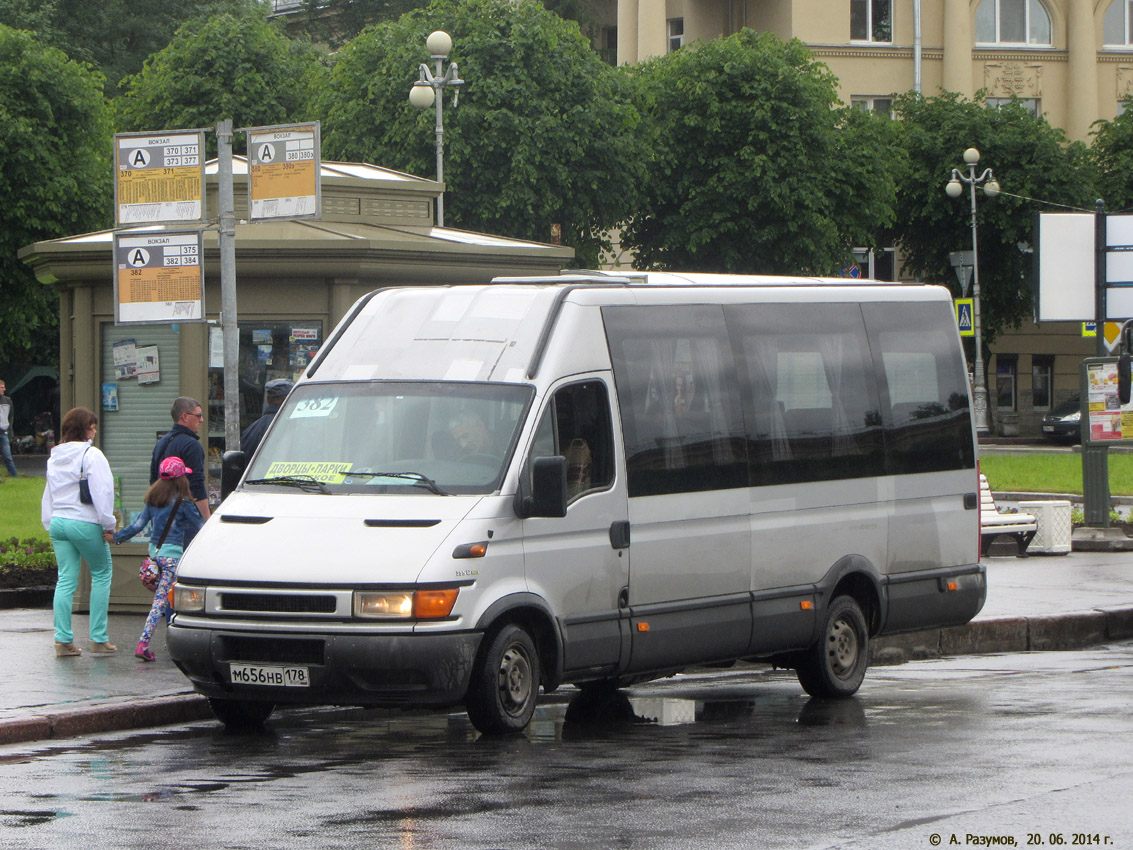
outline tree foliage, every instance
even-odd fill
[[[69,59],[61,50],[43,45],[28,34],[0,25],[0,197],[0,278],[3,294],[3,330],[0,334],[0,362],[15,360],[55,364],[58,360],[57,323],[57,297],[51,287],[38,282],[16,253],[31,242],[85,232],[109,224],[111,205],[111,128],[102,89],[103,77]]]
[[[0,22],[12,27],[36,32],[41,41],[63,50],[70,58],[91,64],[105,74],[107,95],[116,91],[120,80],[139,71],[147,57],[168,44],[178,27],[187,20],[213,14],[256,8],[265,9],[264,0],[184,0],[174,3],[163,0],[0,0]]]
[[[214,127],[219,120],[230,118],[236,127],[262,126],[311,119],[304,113],[308,85],[320,69],[317,53],[308,44],[290,39],[265,19],[262,9],[255,8],[239,14],[223,14],[186,23],[168,45],[148,59],[142,72],[125,81],[126,93],[117,101],[119,126],[122,131],[138,131]],[[215,154],[215,138],[208,136],[210,154]]]
[[[1084,144],[1067,142],[1064,132],[1014,102],[994,109],[951,93],[928,98],[910,92],[898,98],[895,104],[906,168],[899,176],[897,241],[903,253],[906,269],[923,279],[947,283],[959,294],[959,286],[948,259],[949,252],[971,249],[971,204],[967,186],[959,199],[951,199],[943,191],[954,167],[967,174],[962,153],[971,146],[980,151],[977,178],[990,166],[1003,192],[993,201],[977,190],[977,238],[984,342],[991,343],[999,333],[1031,315],[1031,301],[1027,282],[1030,278],[1033,213],[1060,209],[1045,202],[1092,210],[1096,183]]]
[[[647,117],[656,135],[642,208],[623,234],[623,243],[636,249],[638,267],[757,273],[833,273],[845,263],[854,244],[868,244],[872,233],[892,220],[893,183],[886,163],[886,139],[892,134],[887,121],[860,111],[838,108],[835,77],[797,41],[785,43],[771,34],[747,31],[648,61],[637,70]]]
[[[561,224],[564,243],[575,247],[581,263],[595,264],[607,230],[627,218],[636,207],[646,148],[627,76],[599,60],[574,23],[566,22],[534,3],[513,4],[504,0],[440,0],[427,8],[365,30],[339,53],[317,111],[322,117],[325,156],[367,161],[425,176],[435,171],[434,109],[416,110],[407,99],[421,62],[434,69],[424,45],[429,32],[442,28],[454,38],[452,55],[464,80],[455,109],[451,92],[445,96],[444,115],[446,225],[546,242],[553,224]]]
[[[1127,210],[1133,206],[1133,99],[1125,99],[1125,110],[1113,120],[1101,120],[1095,123],[1092,133],[1091,159],[1097,171],[1099,195],[1104,201],[1108,210]]]

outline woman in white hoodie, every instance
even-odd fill
[[[112,572],[110,545],[115,527],[112,473],[106,457],[91,442],[97,430],[98,417],[87,408],[74,408],[67,413],[61,424],[61,442],[52,450],[47,466],[47,481],[41,504],[41,519],[50,536],[58,566],[58,577],[54,598],[55,652],[60,657],[81,655],[81,651],[75,644],[71,625],[73,596],[77,587],[81,558],[86,560],[91,573],[91,588],[89,626],[92,653],[98,655],[114,654],[116,647],[108,641],[108,609]],[[83,490],[89,488],[89,502],[85,500]],[[85,478],[85,489],[80,483]]]

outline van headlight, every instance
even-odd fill
[[[205,588],[191,586],[175,583],[173,587],[172,599],[173,603],[173,610],[177,613],[199,613],[205,611]]]
[[[353,596],[353,615],[360,618],[395,620],[424,619],[439,619],[448,617],[451,613],[459,592],[458,588],[408,591],[356,591]]]

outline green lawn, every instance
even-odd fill
[[[36,538],[48,541],[48,535],[42,526],[40,519],[40,505],[46,479],[39,477],[21,477],[16,478],[0,477],[0,541],[15,537],[19,539]]]
[[[998,452],[982,450],[980,454],[981,470],[987,477],[993,491],[1082,494],[1082,457],[1079,453],[1059,452]],[[1112,496],[1133,496],[1133,455],[1110,453],[1109,458],[1109,488]]]

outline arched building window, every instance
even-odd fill
[[[1103,42],[1105,46],[1118,47],[1128,47],[1133,45],[1133,33],[1131,29],[1133,25],[1133,14],[1131,14],[1131,0],[1112,0],[1105,14],[1103,30]]]
[[[1009,45],[1050,46],[1052,42],[1052,27],[1050,15],[1039,0],[982,0],[977,9],[975,19],[975,40],[978,45]]]

